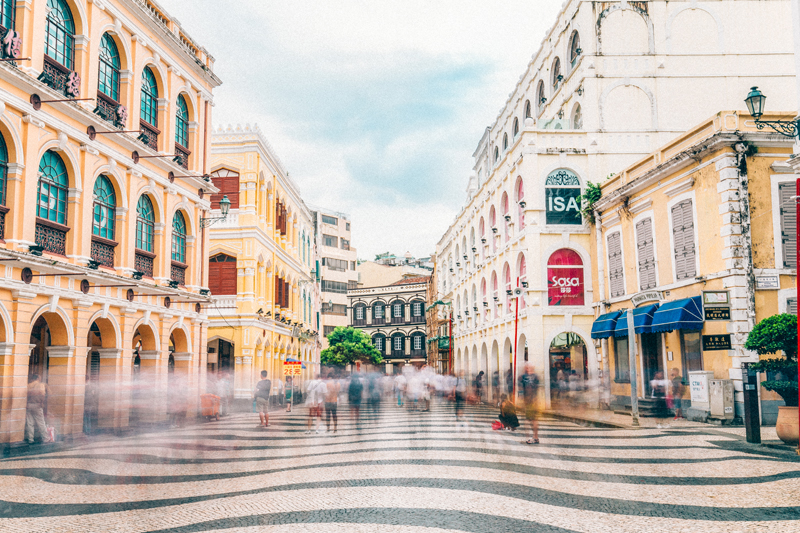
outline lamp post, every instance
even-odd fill
[[[788,121],[761,121],[760,118],[763,114],[765,107],[766,96],[758,90],[758,87],[752,87],[745,100],[749,112],[754,118],[757,129],[761,130],[766,126],[781,135],[795,139],[796,146],[800,141],[800,120]],[[800,206],[800,178],[796,178],[796,193],[793,199],[796,204],[796,213]],[[796,296],[800,301],[800,285],[795,277],[796,281]],[[796,224],[796,239],[800,240],[800,224]],[[800,262],[800,250],[796,250],[796,269]],[[798,355],[798,379],[800,379],[800,355]],[[798,348],[800,348],[800,336],[798,334]],[[798,387],[798,398],[800,402],[800,387]],[[798,423],[800,426],[800,410],[798,416]],[[796,452],[800,455],[800,444]],[[798,325],[798,333],[800,334],[800,323]]]
[[[202,228],[208,227],[217,221],[226,219],[229,212],[230,207],[231,203],[226,194],[219,202],[222,216],[218,217],[200,217],[200,223]]]

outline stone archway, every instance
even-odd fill
[[[561,332],[554,337],[549,347],[548,358],[550,381],[550,400],[564,400],[574,397],[576,392],[583,390],[588,376],[588,352],[586,343],[581,336],[573,332]]]
[[[99,316],[90,322],[89,331],[87,335],[87,351],[85,369],[83,422],[83,432],[89,434],[105,428],[112,428],[128,425],[127,410],[123,404],[127,402],[122,393],[125,374],[122,363],[122,348],[118,345],[119,331],[112,319]]]
[[[190,344],[188,334],[181,326],[176,326],[170,333],[168,349],[167,372],[167,411],[172,427],[181,426],[185,421],[189,404],[189,386],[191,359]]]

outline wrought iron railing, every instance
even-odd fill
[[[160,132],[159,130],[148,123],[140,119],[140,129],[142,132],[142,134],[146,140],[143,140],[143,143],[154,151],[158,151],[158,136]]]
[[[114,267],[114,248],[112,245],[93,239],[91,243],[91,258],[101,265],[112,268]]]
[[[61,255],[66,255],[66,232],[48,225],[37,223],[35,229],[35,241],[37,245],[42,247],[45,251]]]
[[[189,150],[177,143],[175,145],[175,154],[178,158],[178,164],[184,168],[188,169],[188,162],[189,156],[191,152]]]
[[[152,278],[153,276],[153,271],[154,261],[153,257],[146,255],[137,251],[135,255],[134,267],[136,271],[142,272],[144,276]]]
[[[179,264],[173,262],[171,266],[171,280],[178,282],[179,285],[185,285],[185,279],[186,267]]]
[[[118,123],[117,109],[120,105],[103,94],[98,92],[96,103],[95,113],[105,120],[117,126]]]
[[[0,205],[0,240],[4,240],[5,228],[5,215],[10,210],[6,207]]]

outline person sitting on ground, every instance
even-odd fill
[[[520,424],[516,412],[515,404],[510,400],[506,394],[502,394],[500,398],[500,412],[499,419],[505,429],[514,431]]]

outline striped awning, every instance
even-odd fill
[[[652,333],[652,323],[654,315],[659,307],[659,304],[653,304],[640,307],[633,310],[634,330],[636,334]],[[618,319],[614,334],[615,337],[628,337],[627,320],[627,309]]]
[[[614,333],[617,320],[621,313],[621,311],[612,311],[614,312],[604,314],[598,317],[593,323],[591,333],[591,338],[596,339],[600,339],[607,338],[613,335]]]
[[[675,330],[692,330],[697,331],[703,328],[704,321],[703,308],[701,296],[694,297],[663,303],[662,303],[654,315],[651,327],[652,332],[667,332]]]

